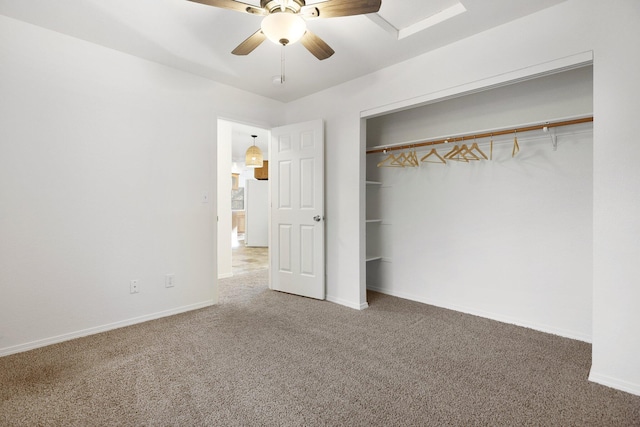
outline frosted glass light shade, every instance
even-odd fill
[[[253,168],[263,168],[263,155],[259,147],[253,145],[248,148],[246,152],[245,163],[246,167]]]
[[[261,24],[262,31],[269,40],[279,45],[285,45],[292,44],[299,40],[306,32],[306,24],[303,18],[295,14],[286,12],[277,12],[269,15],[264,18]]]

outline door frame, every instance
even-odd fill
[[[216,253],[215,260],[216,266],[215,271],[216,289],[217,293],[217,280],[226,278],[233,277],[232,269],[231,220],[232,214],[230,198],[224,188],[231,188],[231,173],[233,160],[232,156],[233,130],[233,125],[258,129],[267,132],[267,156],[271,148],[271,126],[233,118],[218,116],[216,120],[217,133],[216,152],[216,196],[214,213],[217,217],[216,226]],[[220,275],[219,263],[221,259],[221,253],[223,253],[223,261],[228,263],[226,271]],[[225,152],[228,148],[229,158],[228,162],[220,158],[220,154]],[[229,136],[226,133],[225,126],[220,123],[228,123],[231,127]],[[221,227],[228,229],[228,239],[224,237],[227,233],[221,233]],[[247,137],[247,148],[252,141]],[[271,195],[269,191],[268,200],[271,204]],[[271,236],[269,230],[269,246],[271,243]],[[228,245],[223,243],[223,239],[228,240]]]

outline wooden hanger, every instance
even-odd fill
[[[408,152],[403,152],[398,155],[392,153],[380,162],[377,166],[380,167],[414,167],[419,166],[419,164],[415,150]]]
[[[493,134],[491,135],[490,144],[490,158],[488,159],[492,160],[493,148]]]
[[[475,136],[474,138],[474,142],[471,147],[470,150],[470,152],[476,151],[478,153],[486,160],[488,160],[488,158],[484,152],[480,149],[475,140]]]
[[[377,167],[404,167],[401,162],[399,162],[397,157],[394,153],[390,153],[387,157],[377,164]]]
[[[460,148],[457,144],[448,152],[444,156],[445,159],[449,159],[454,156],[456,155]]]
[[[446,163],[445,159],[438,154],[435,148],[432,148],[431,151],[420,159],[421,162],[426,162],[435,163],[446,164]],[[438,160],[427,160],[432,156],[436,156]]]
[[[414,149],[413,151],[403,152],[396,157],[395,164],[399,166],[406,167],[415,167],[420,165],[417,160],[417,156]]]
[[[467,162],[471,161],[480,160],[478,156],[471,152],[469,148],[465,143],[460,146],[455,145],[454,149],[445,155],[445,159],[462,162]],[[461,140],[464,141],[464,139]]]
[[[415,148],[415,146],[411,152],[407,155],[408,159],[408,166],[413,167],[418,167],[420,164],[417,157],[417,153]]]
[[[473,161],[480,160],[480,157],[479,157],[471,151],[469,147],[465,144],[463,144],[460,148],[460,150],[458,154],[460,155],[468,161]]]
[[[514,144],[512,152],[512,159],[520,150],[520,148],[517,139],[517,130],[515,130],[514,133]]]
[[[457,144],[452,148],[453,149],[443,156],[445,157],[444,158],[448,160],[458,161],[465,162],[469,162],[466,158],[458,156],[461,149]],[[454,141],[455,143],[455,138]]]
[[[409,160],[408,155],[404,152],[403,152],[396,156],[396,161],[395,159],[392,163],[396,166],[401,167],[407,167],[409,164]]]

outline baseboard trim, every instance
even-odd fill
[[[368,308],[368,303],[366,302],[360,304],[351,302],[340,298],[328,295],[327,295],[325,299],[330,302],[345,306],[352,309],[361,310]]]
[[[211,306],[215,304],[213,300],[208,300],[202,302],[146,315],[108,324],[60,335],[17,345],[0,349],[0,357],[6,356],[31,350],[79,338],[145,322]]]
[[[640,384],[637,384],[615,378],[606,375],[590,372],[588,379],[592,382],[608,387],[623,391],[635,395],[640,396]]]
[[[454,304],[417,296],[401,292],[373,286],[368,286],[367,289],[373,291],[392,296],[419,302],[438,307],[452,310],[493,320],[531,329],[542,332],[590,343],[592,342],[592,337],[582,333],[553,327],[546,325],[529,322],[503,315]]]
[[[233,277],[233,273],[226,273],[218,275],[218,279],[224,279]]]

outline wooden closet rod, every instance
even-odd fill
[[[593,117],[588,117],[564,121],[552,122],[548,122],[543,124],[516,128],[506,129],[478,134],[472,134],[429,141],[420,142],[370,150],[366,152],[368,154],[381,153],[389,151],[402,150],[440,144],[447,142],[457,142],[466,140],[488,138],[503,135],[511,134],[515,132],[526,132],[536,130],[540,130],[546,127],[551,128],[571,125],[584,123],[593,122]]]

